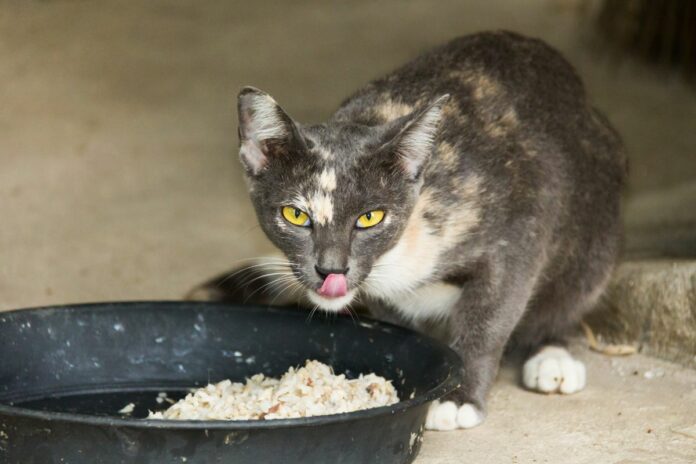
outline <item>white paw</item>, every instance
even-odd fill
[[[467,403],[459,407],[452,401],[441,402],[435,400],[430,406],[427,416],[425,427],[429,430],[447,431],[459,428],[465,429],[472,428],[482,423],[484,418],[483,414],[474,405]]]
[[[527,360],[523,367],[523,383],[526,388],[540,392],[570,394],[578,392],[585,387],[586,373],[584,364],[580,361],[574,359],[566,349],[554,346],[546,346],[535,355]]]

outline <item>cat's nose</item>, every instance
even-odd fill
[[[330,274],[341,274],[345,275],[348,273],[349,269],[348,267],[341,269],[328,269],[322,268],[317,265],[315,265],[315,269],[317,273],[322,279],[326,279],[326,277]]]

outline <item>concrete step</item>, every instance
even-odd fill
[[[630,259],[643,259],[661,257],[672,257],[696,259],[696,181],[678,184],[658,190],[643,192],[630,196],[627,200],[625,206],[626,248],[626,256]]]
[[[605,342],[636,344],[640,352],[671,360],[690,367],[696,367],[696,260],[686,260],[657,259],[624,262],[619,266],[600,306],[586,321]]]

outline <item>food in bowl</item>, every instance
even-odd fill
[[[363,374],[354,379],[349,379],[343,374],[336,375],[330,366],[315,360],[307,360],[304,366],[299,368],[292,367],[279,379],[257,374],[249,378],[243,383],[226,380],[197,389],[164,411],[150,412],[148,419],[187,420],[262,420],[296,418],[343,413],[390,405],[399,402],[398,394],[390,381],[373,373]]]

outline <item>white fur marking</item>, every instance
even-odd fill
[[[484,416],[474,405],[469,403],[465,403],[459,408],[457,416],[457,423],[460,428],[467,429],[475,427],[479,425],[483,422]]]
[[[307,198],[299,194],[294,196],[291,202],[288,203],[308,213],[312,221],[320,225],[324,225],[331,222],[333,218],[333,201],[331,195],[318,189],[311,197]]]
[[[555,393],[570,394],[578,392],[585,387],[586,379],[586,372],[584,364],[580,361],[573,358],[566,349],[554,346],[546,346],[535,355],[526,361],[523,367],[523,385],[529,389],[545,393]]]
[[[325,168],[320,175],[318,179],[318,183],[321,188],[327,192],[331,192],[335,190],[337,185],[335,169],[331,168]]]
[[[326,160],[332,158],[332,156],[333,156],[331,152],[325,148],[321,146],[317,146],[316,149],[319,153],[322,158]]]
[[[384,123],[389,122],[412,113],[413,111],[413,107],[406,104],[389,99],[375,107],[378,116],[382,118]]]
[[[444,431],[453,430],[457,428],[457,424],[456,420],[458,409],[454,402],[449,401],[441,403],[438,401],[434,401],[430,406],[426,417],[426,421],[425,425],[426,429]]]
[[[309,289],[307,292],[308,299],[320,308],[327,311],[336,312],[346,307],[353,299],[356,293],[355,289],[349,290],[345,296],[334,298],[327,298],[320,295],[314,290]]]
[[[453,401],[448,401],[444,402],[434,401],[429,408],[426,420],[425,427],[430,430],[447,431],[459,428],[466,429],[475,427],[481,424],[484,418],[483,414],[472,404],[466,403],[459,407]]]
[[[458,300],[461,294],[461,288],[454,285],[439,282],[437,283],[423,285],[408,293],[402,298],[393,298],[392,302],[402,314],[414,320],[419,319],[445,319],[450,313],[451,308]]]
[[[333,216],[333,202],[330,194],[320,191],[316,191],[312,197],[308,199],[309,212],[314,222],[320,225],[325,225],[332,222]]]

